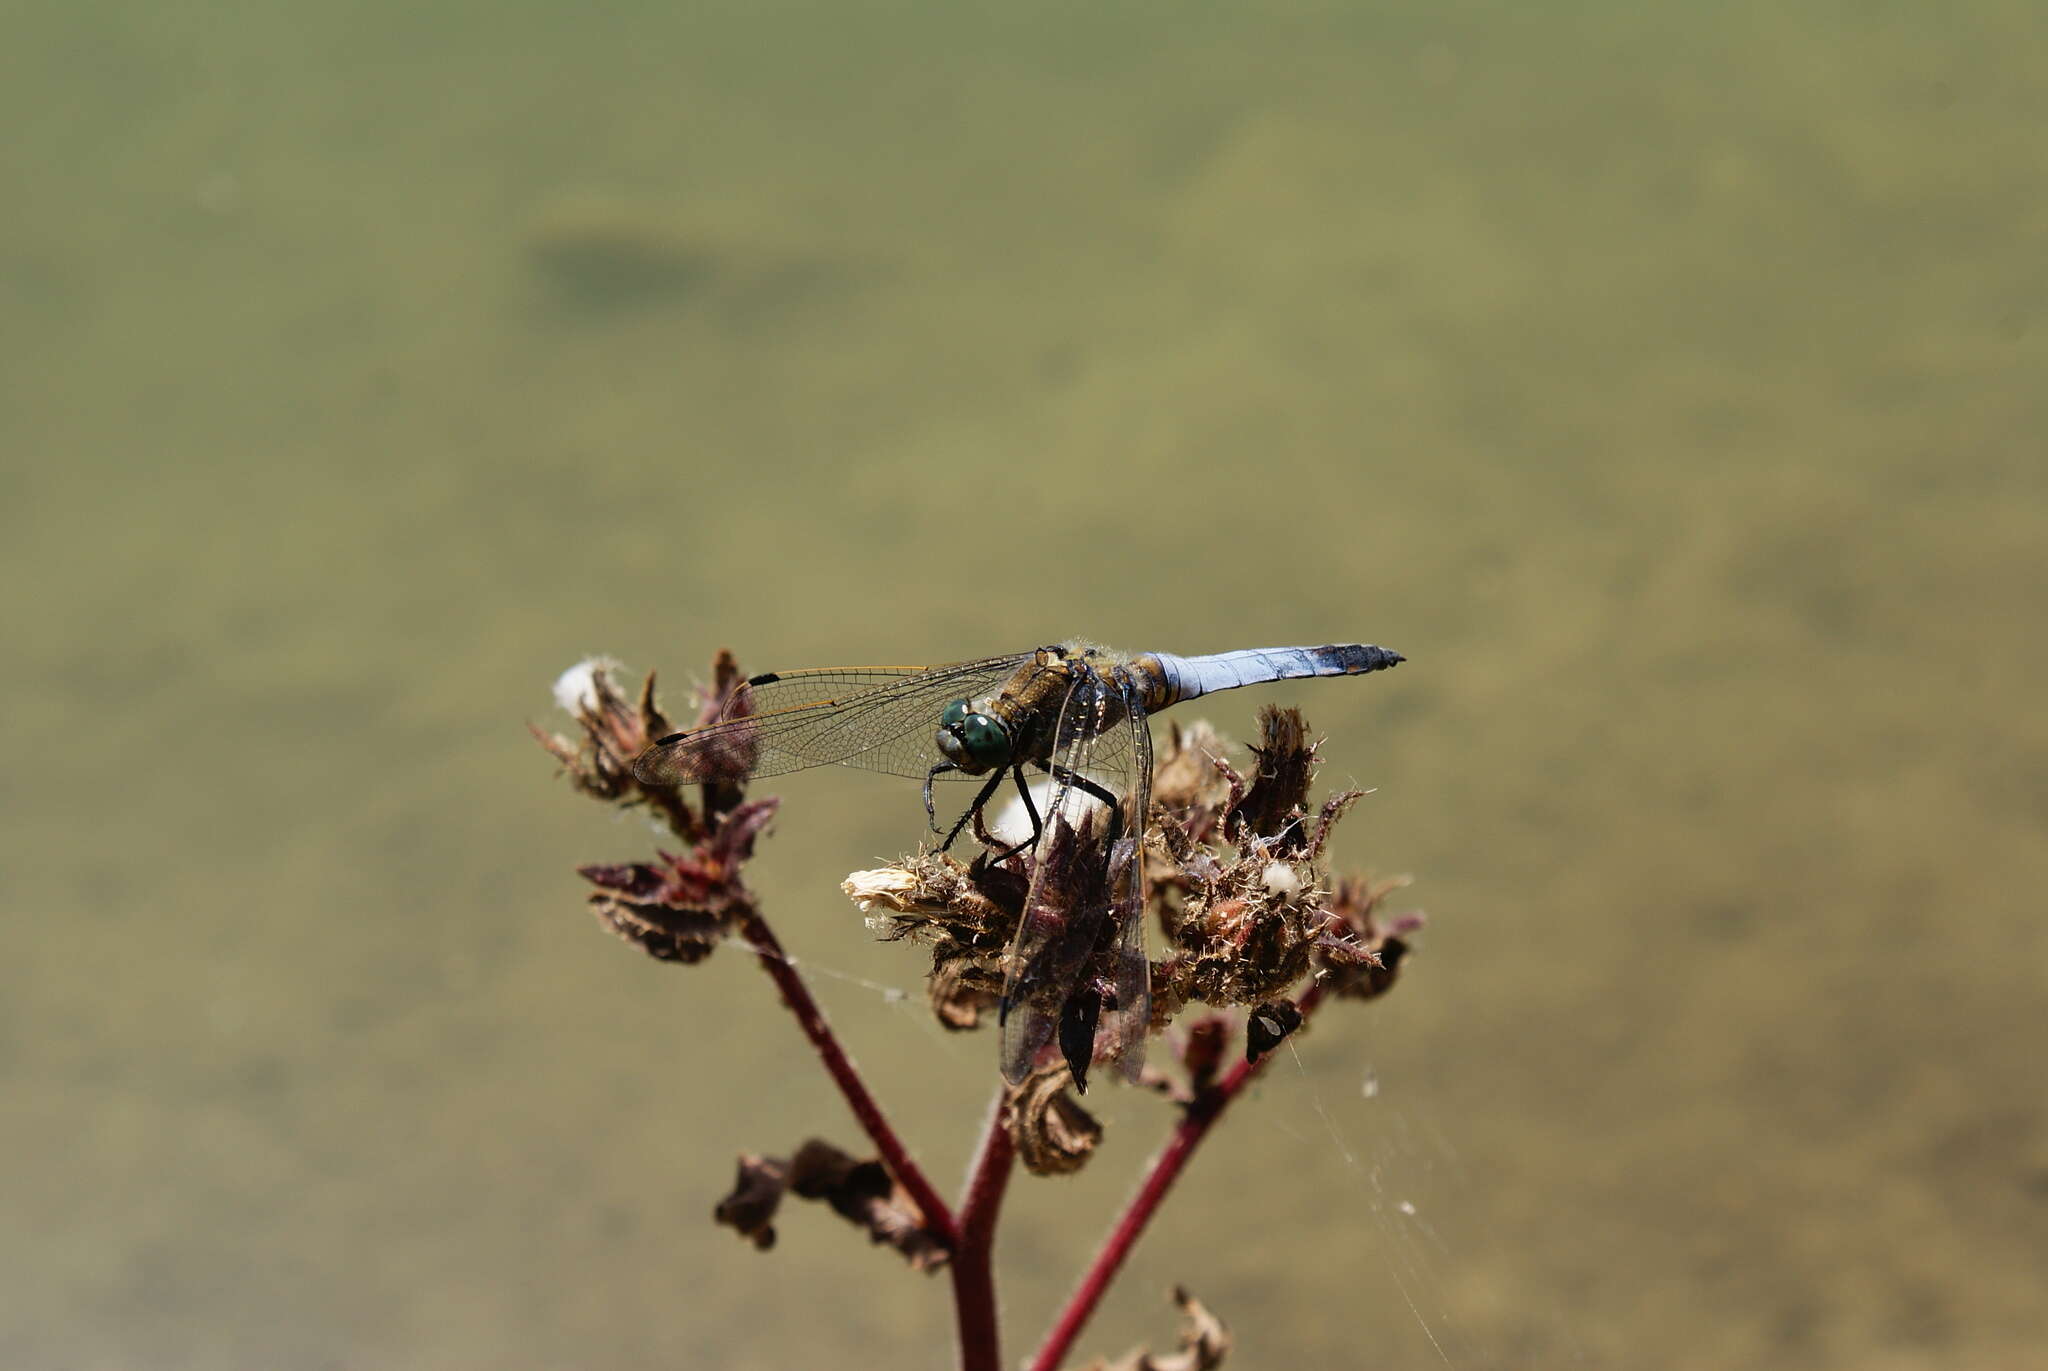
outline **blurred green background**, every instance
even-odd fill
[[[616,5],[108,3],[10,6],[0,64],[0,595],[5,599],[0,982],[0,1362],[46,1368],[949,1366],[947,1295],[807,1206],[763,1257],[706,1221],[739,1152],[856,1135],[755,966],[730,949],[694,971],[655,966],[595,928],[571,865],[644,855],[648,831],[572,797],[524,733],[562,667],[602,650],[684,688],[726,644],[753,669],[966,657],[1081,634],[1137,650],[1376,640],[1411,656],[1393,676],[1219,697],[1201,711],[1241,738],[1264,699],[1298,702],[1327,737],[1325,782],[1378,788],[1339,836],[1340,867],[1414,873],[1432,923],[1397,995],[1321,1023],[1198,1160],[1083,1347],[1171,1342],[1167,1287],[1184,1280],[1237,1330],[1241,1367],[2010,1367],[2041,1355],[2048,1288],[2047,886],[2048,288],[2048,20],[2032,0],[1907,4]],[[920,834],[915,786],[841,772],[794,777],[755,876],[881,1095],[950,1184],[993,1082],[993,1042],[943,1037],[918,1006],[918,953],[874,945],[835,883]],[[1167,1120],[1158,1102],[1100,1090],[1110,1142],[1079,1180],[1018,1182],[1002,1248],[1011,1355],[1027,1351]]]

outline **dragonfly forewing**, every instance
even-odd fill
[[[713,721],[654,742],[635,762],[636,776],[651,784],[684,785],[712,780],[773,776],[820,765],[837,764],[922,779],[938,756],[933,734],[935,722],[947,701],[987,691],[1014,671],[1029,653],[921,668],[867,667],[823,669],[759,676],[744,682],[723,700]]]

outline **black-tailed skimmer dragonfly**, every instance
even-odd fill
[[[1001,1073],[1014,1084],[1030,1072],[1055,1040],[1081,1089],[1093,1061],[1117,1062],[1128,1079],[1137,1076],[1149,1027],[1150,995],[1143,918],[1143,841],[1151,779],[1150,715],[1177,703],[1216,691],[1292,678],[1359,674],[1392,667],[1404,659],[1395,651],[1363,644],[1255,649],[1188,657],[1159,652],[1125,655],[1092,645],[1072,643],[939,666],[831,668],[753,676],[730,693],[714,722],[657,740],[636,760],[635,773],[647,783],[675,785],[741,777],[765,777],[825,764],[848,765],[922,780],[928,818],[937,833],[932,783],[943,778],[982,779],[981,790],[944,838],[948,847],[1009,776],[1023,799],[1032,837],[991,859],[998,862],[1027,846],[1038,846],[1022,920],[1004,961]],[[1075,881],[1076,890],[1049,889],[1046,842],[1074,841],[1093,800],[1106,812],[1104,880]],[[1027,766],[1051,777],[1051,838],[1025,779]]]

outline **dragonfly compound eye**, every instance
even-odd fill
[[[1010,737],[1002,722],[986,714],[965,712],[964,703],[956,718],[954,706],[949,706],[942,716],[942,726],[936,735],[939,748],[960,770],[968,774],[981,774],[1007,766],[1010,758]]]

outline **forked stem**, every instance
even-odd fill
[[[1199,1089],[1161,1151],[1152,1162],[1139,1189],[1118,1216],[1099,1251],[1030,1364],[1030,1371],[1058,1371],[1154,1214],[1210,1129],[1275,1054],[1269,1053],[1256,1061],[1239,1060],[1220,1080]],[[1311,985],[1294,1001],[1305,1023],[1323,998],[1323,985],[1319,982]]]

